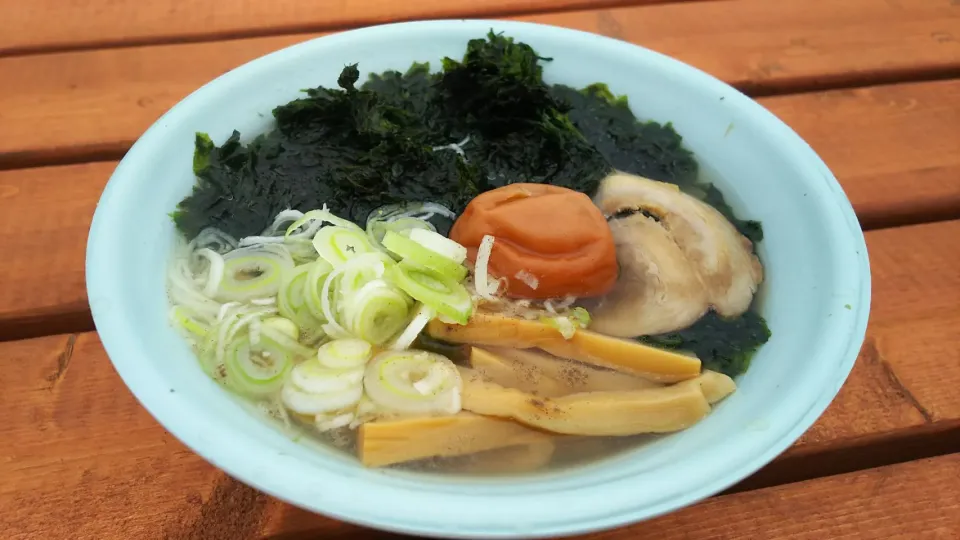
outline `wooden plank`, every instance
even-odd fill
[[[648,3],[654,0],[409,0],[400,3],[389,0],[342,0],[335,2],[305,2],[286,0],[213,3],[200,0],[160,0],[144,4],[136,1],[92,0],[65,3],[58,0],[39,0],[27,3],[8,0],[3,4],[4,16],[0,21],[0,56],[30,52],[138,44],[208,40],[243,36],[274,35],[282,33],[316,31],[416,19],[479,18],[509,14],[592,8],[615,5]]]
[[[840,180],[864,227],[875,228],[920,221],[960,218],[960,128],[960,80],[929,83],[883,86],[819,93],[802,96],[787,96],[762,99],[762,103],[794,129],[816,150]]]
[[[960,123],[960,80],[866,88],[760,99],[762,103],[794,127],[834,169],[865,227],[874,227],[909,221],[943,219],[960,216],[960,130],[952,129]],[[0,289],[0,338],[17,337],[92,329],[87,312],[82,270],[87,229],[100,192],[116,163],[105,162],[33,169],[0,171],[0,242],[11,261],[6,274],[7,287]],[[37,239],[49,249],[35,249]],[[46,327],[36,322],[45,320]]]
[[[945,73],[956,74],[960,68],[960,3],[950,0],[784,0],[773,2],[762,0],[743,0],[709,4],[666,5],[642,9],[614,9],[589,13],[568,13],[531,16],[527,20],[595,32],[642,45],[682,60],[727,81],[753,95],[835,87],[899,81]]]
[[[638,538],[655,538],[665,540],[766,538],[797,540],[819,540],[823,538],[855,538],[859,540],[955,540],[960,529],[960,490],[955,489],[960,478],[960,454],[950,455],[753,491],[711,498],[699,504],[656,519],[629,527],[575,537],[575,540],[624,540]],[[274,540],[305,540],[330,535],[346,539],[352,532],[356,537],[380,540],[412,538],[404,536],[375,532],[341,524],[290,506],[269,507],[263,531],[265,537]]]
[[[91,163],[62,168],[42,168],[0,172],[0,244],[9,254],[5,263],[4,286],[0,291],[0,337],[34,335],[93,329],[86,298],[84,264],[87,231],[102,189],[116,163]]]
[[[22,538],[61,536],[68,526],[73,538],[156,537],[185,538],[246,538],[258,533],[277,535],[318,528],[324,536],[347,537],[360,529],[318,518],[273,501],[233,481],[192,454],[158,426],[124,387],[112,368],[94,333],[0,343],[0,367],[6,373],[0,408],[8,413],[0,427],[0,515],[0,530],[20,532]],[[874,304],[868,342],[847,385],[815,426],[775,465],[798,455],[830,457],[832,448],[853,446],[862,441],[915,441],[914,447],[939,448],[937,438],[927,434],[960,433],[960,396],[954,390],[960,382],[960,272],[960,251],[945,248],[944,241],[960,236],[960,220],[869,232],[867,236],[874,277]],[[703,522],[704,531],[747,531],[721,527],[774,526],[773,518],[764,514],[804,501],[808,490],[789,488],[714,500],[682,521],[664,517],[678,531],[692,531],[677,525]],[[884,490],[863,498],[860,481],[847,480],[851,490],[812,490],[833,503],[818,508],[810,506],[795,516],[781,517],[790,528],[769,530],[800,535],[797,524],[816,521],[814,510],[830,514],[839,509],[872,535],[873,507],[867,505]],[[938,491],[951,485],[925,479],[920,484],[940,502],[923,508],[948,510],[953,502]],[[929,532],[911,517],[913,507],[891,505],[887,514]],[[894,462],[910,457],[896,452],[875,457],[868,446],[860,451],[860,466],[878,458]],[[943,527],[942,515],[922,514],[931,527]],[[902,501],[921,500],[923,495],[903,488]],[[822,523],[835,527],[840,523],[824,516]],[[890,480],[885,489],[908,485]],[[727,508],[723,500],[746,501]],[[820,472],[812,459],[809,475]],[[722,520],[719,516],[724,507],[731,510]],[[704,511],[704,520],[692,518]]]
[[[701,2],[534,16],[526,19],[601,33],[665,52],[750,92],[781,92],[843,84],[865,84],[960,73],[960,4],[946,0],[847,0],[839,3],[832,0],[743,0],[728,2]],[[118,157],[152,122],[177,101],[216,76],[251,59],[311,37],[304,34],[242,40],[102,50],[0,58],[4,84],[0,85],[0,165],[13,166]],[[29,10],[40,4],[17,2],[15,10]],[[78,19],[78,24],[86,25],[101,19]]]

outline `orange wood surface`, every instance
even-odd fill
[[[886,86],[764,98],[760,101],[799,132],[825,160],[840,180],[865,226],[872,227],[896,222],[939,219],[960,216],[960,128],[960,80]],[[83,276],[83,261],[87,230],[101,190],[116,163],[97,162],[86,164],[0,171],[0,245],[5,246],[12,262],[6,266],[6,287],[0,289],[0,336],[19,336],[90,328]],[[56,249],[35,249],[37,241]]]
[[[818,540],[844,538],[864,540],[955,540],[960,529],[960,490],[955,489],[960,473],[960,453],[946,456],[901,464],[709,499],[698,505],[631,527],[576,537],[572,540],[656,539],[661,540],[752,539]],[[277,540],[305,540],[317,538],[369,538],[373,540],[398,540],[411,537],[355,530],[289,506],[267,504],[262,523],[262,537]]]
[[[6,415],[0,427],[0,499],[0,530],[29,531],[75,531],[79,538],[163,537],[160,532],[175,538],[239,538],[249,531],[284,533],[316,527],[331,535],[357,533],[351,526],[317,518],[274,501],[231,480],[186,449],[153,420],[121,383],[93,332],[0,343],[0,367],[6,375],[0,405]],[[915,436],[921,446],[935,446],[941,434],[960,425],[960,350],[960,272],[960,251],[943,249],[943,239],[960,237],[960,220],[868,232],[867,238],[874,278],[874,305],[867,342],[850,379],[826,413],[787,454],[767,468],[777,469],[784,462],[869,441],[904,441]],[[872,514],[851,511],[868,502],[840,489],[833,496],[851,506],[848,518],[854,526],[869,526]],[[733,525],[712,518],[709,527],[750,526],[742,515]],[[726,496],[708,502],[704,510],[686,510],[689,519],[722,503]],[[813,505],[802,514],[787,521],[791,526],[813,517]],[[204,536],[189,527],[214,528],[225,536]],[[785,493],[807,498],[806,490],[791,487]],[[736,495],[731,501],[748,501],[760,495]],[[882,458],[895,461],[901,458],[893,451]],[[767,520],[762,509],[754,510],[756,519]],[[764,504],[786,504],[775,497]],[[123,534],[112,528],[121,523]],[[816,522],[823,528],[832,522]]]
[[[350,27],[415,19],[489,17],[508,14],[646,3],[654,0],[409,0],[399,2],[388,0],[334,0],[311,2],[292,0],[249,0],[241,2],[209,2],[202,0],[158,0],[147,2],[132,0],[35,0],[28,2],[1,0],[0,5],[5,17],[0,17],[0,54],[25,53],[39,51],[178,41],[208,40],[236,36],[262,35]]]
[[[0,291],[0,538],[16,540],[239,539],[408,539],[343,523],[292,507],[228,477],[183,446],[142,408],[115,373],[93,328],[84,288],[84,255],[88,226],[103,186],[125,150],[164,111],[203,83],[253,58],[324,33],[369,24],[421,18],[506,17],[584,30],[643,45],[694,65],[756,97],[808,141],[839,178],[866,230],[874,292],[867,337],[851,376],[822,417],[783,455],[737,486],[690,508],[635,526],[584,536],[583,540],[667,539],[960,539],[960,253],[960,0],[376,0],[202,2],[198,0],[0,0],[0,249],[4,255]]]
[[[916,0],[892,2],[881,0],[782,0],[747,0],[716,2],[696,2],[532,17],[536,21],[603,33],[665,52],[746,90],[766,92],[890,81],[907,76],[931,76],[960,71],[960,4],[946,0]],[[221,73],[269,52],[309,38],[310,34],[277,37],[0,58],[0,165],[19,165],[119,157],[148,126],[177,101]],[[34,3],[16,3],[26,9]]]

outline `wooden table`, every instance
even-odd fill
[[[386,21],[440,17],[508,17],[582,29],[647,46],[704,69],[752,95],[800,133],[829,164],[850,197],[865,229],[873,272],[873,305],[867,339],[850,379],[822,418],[784,456],[731,490],[688,509],[637,526],[588,536],[592,539],[960,538],[960,239],[960,0],[737,0],[667,3],[615,0],[382,0],[209,2],[198,0],[0,1],[0,252],[3,256],[0,302],[0,528],[3,538],[82,539],[398,538],[300,511],[234,481],[185,448],[146,413],[115,374],[93,329],[84,290],[84,244],[95,203],[118,158],[163,111],[204,82],[250,59],[323,32]]]

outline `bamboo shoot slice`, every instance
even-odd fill
[[[607,336],[586,330],[577,330],[569,340],[564,338],[558,329],[540,322],[506,317],[488,313],[475,313],[466,325],[448,324],[436,319],[427,324],[427,333],[432,337],[452,342],[483,346],[511,347],[524,349],[538,347],[556,356],[621,371],[646,378],[656,382],[676,382],[693,378],[700,374],[701,364],[697,358],[648,346],[640,343]]]
[[[464,384],[462,398],[463,409],[480,414],[513,419],[523,424],[550,432],[573,435],[612,436],[674,432],[690,427],[710,412],[710,406],[699,383],[679,384],[670,386],[629,391],[593,392],[580,393],[556,398],[544,398],[486,381],[477,373],[467,368],[460,368]]]
[[[500,358],[505,362],[514,364],[521,372],[532,371],[535,376],[546,376],[556,381],[563,389],[563,393],[555,394],[556,396],[582,392],[603,391],[632,390],[662,386],[648,379],[611,369],[601,368],[581,362],[557,357],[537,349],[518,349],[491,347],[484,351]],[[545,397],[555,397],[541,392]]]
[[[535,471],[544,467],[550,462],[554,454],[555,448],[554,442],[548,438],[540,441],[481,452],[468,457],[467,462],[452,469],[457,472],[476,474],[515,474]]]
[[[720,401],[732,393],[736,390],[736,383],[727,375],[709,370],[705,370],[700,376],[679,384],[684,384],[699,385],[701,390],[708,402],[712,405]]]
[[[411,418],[395,420],[367,422],[360,427],[357,446],[359,459],[367,467],[378,467],[433,457],[448,457],[468,454],[505,447],[549,440],[550,435],[533,430],[513,421],[462,412],[452,416]]]
[[[470,358],[470,366],[485,379],[505,387],[517,389],[531,394],[543,397],[556,397],[573,393],[572,389],[555,378],[546,374],[535,366],[521,364],[512,360],[478,347],[471,347]]]

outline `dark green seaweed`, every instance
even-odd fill
[[[391,71],[371,75],[360,87],[358,65],[345,66],[335,87],[306,89],[304,97],[273,109],[276,128],[243,145],[237,131],[218,147],[205,133],[196,136],[193,166],[198,182],[172,215],[178,229],[190,239],[206,227],[215,227],[235,237],[258,234],[284,209],[312,210],[325,204],[336,214],[363,224],[371,211],[386,204],[437,202],[458,213],[479,193],[515,182],[549,183],[593,195],[601,179],[614,169],[676,184],[715,207],[755,244],[763,238],[759,222],[738,219],[715,186],[698,181],[698,163],[671,125],[637,121],[626,100],[599,83],[580,90],[561,85],[544,84],[541,64],[548,61],[527,45],[491,32],[485,39],[471,40],[461,61],[445,58],[440,72],[431,73],[429,64],[414,63],[405,73]],[[689,329],[664,336],[645,336],[642,341],[695,351],[707,367],[735,376],[747,367],[751,353],[770,336],[763,319],[752,312],[729,322],[711,313]],[[451,223],[437,223],[443,233]]]
[[[640,342],[663,348],[693,352],[700,358],[704,368],[723,373],[734,377],[746,371],[753,355],[759,346],[767,342],[771,334],[763,318],[754,311],[748,311],[738,318],[726,319],[713,312],[709,312],[693,325],[683,330],[654,336],[645,336],[638,338]]]

